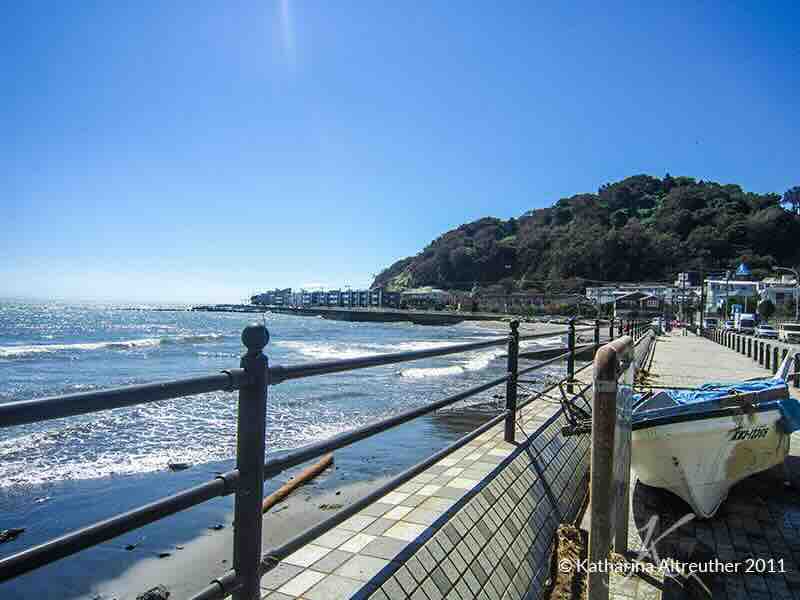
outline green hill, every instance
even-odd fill
[[[756,277],[767,275],[773,265],[800,263],[800,215],[781,206],[781,195],[744,192],[739,185],[699,181],[686,177],[636,175],[601,187],[596,194],[580,194],[559,200],[552,207],[532,210],[519,217],[506,220],[488,217],[454,228],[433,241],[418,254],[398,261],[381,272],[372,284],[398,289],[423,285],[467,289],[475,282],[525,288],[546,286],[547,281],[572,279],[578,288],[583,280],[612,281],[637,281],[672,280],[679,270],[726,270],[745,260]]]

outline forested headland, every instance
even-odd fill
[[[800,263],[800,218],[797,203],[782,202],[793,196],[745,192],[739,185],[700,181],[687,177],[673,177],[668,174],[663,179],[641,174],[602,186],[596,193],[583,193],[559,200],[549,207],[530,210],[519,217],[504,220],[487,216],[442,234],[416,255],[399,260],[378,274],[373,285],[399,289],[427,285],[453,289],[467,289],[476,282],[480,285],[500,284],[515,289],[536,288],[549,281],[571,282],[575,290],[587,281],[671,281],[679,271],[694,270],[718,271],[736,267],[741,262],[747,262],[755,278],[767,275],[774,265],[795,265]]]

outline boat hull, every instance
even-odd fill
[[[641,483],[671,491],[687,502],[698,517],[711,518],[727,496],[731,487],[744,478],[782,463],[788,453],[790,437],[779,424],[782,415],[777,409],[756,412],[710,417],[701,413],[694,418],[637,429],[632,432],[632,467]]]

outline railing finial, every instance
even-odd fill
[[[518,331],[520,323],[518,320],[511,320],[509,324],[512,334],[516,334]]]
[[[241,338],[243,343],[247,349],[249,355],[254,355],[260,353],[269,341],[269,333],[266,327],[262,324],[252,324],[245,327],[242,333]]]

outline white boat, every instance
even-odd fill
[[[751,475],[781,464],[788,453],[791,432],[800,428],[800,403],[789,396],[787,382],[793,358],[790,354],[773,378],[751,380],[734,384],[708,384],[695,390],[666,390],[642,398],[633,406],[631,464],[640,482],[645,484],[669,490],[687,502],[697,517],[711,518],[727,497],[730,489],[738,482]]]

